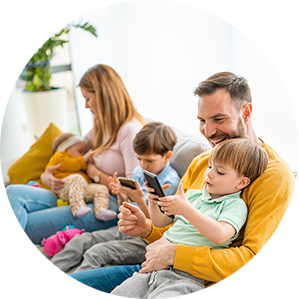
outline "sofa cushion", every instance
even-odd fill
[[[37,140],[25,154],[10,166],[7,173],[10,179],[10,184],[26,184],[30,181],[35,181],[41,183],[40,176],[44,171],[47,164],[49,160],[53,154],[52,148],[52,142],[55,137],[62,133],[52,122],[45,131]]]
[[[184,132],[174,127],[171,127],[177,135],[177,143],[173,150],[173,154],[170,160],[170,164],[178,173],[181,178],[186,171],[193,159],[200,154],[206,151],[211,149],[210,145],[203,135],[198,134],[198,136],[192,135]]]

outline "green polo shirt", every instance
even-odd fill
[[[163,236],[173,243],[194,246],[210,246],[216,249],[228,248],[234,239],[236,239],[242,226],[244,225],[247,217],[247,208],[245,203],[241,197],[239,192],[215,199],[212,199],[205,186],[203,190],[189,190],[186,195],[190,203],[198,209],[203,214],[217,221],[222,221],[231,224],[236,230],[236,234],[228,241],[220,245],[214,243],[206,238],[201,234],[197,230],[190,222],[180,215],[176,215],[174,221],[174,225],[169,228],[164,234]]]

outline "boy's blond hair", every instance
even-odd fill
[[[136,154],[142,155],[147,154],[155,154],[163,156],[168,152],[172,150],[175,145],[177,141],[177,137],[173,129],[166,125],[160,122],[150,122],[143,127],[136,135],[133,142],[133,148]]]
[[[251,140],[246,138],[237,138],[233,139],[226,140],[217,145],[212,151],[210,155],[210,161],[212,162],[228,164],[234,169],[241,175],[249,178],[251,183],[266,170],[268,163],[268,156],[265,150],[260,146],[259,146]]]

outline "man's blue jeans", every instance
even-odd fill
[[[105,222],[95,219],[94,211],[81,218],[74,218],[72,214],[69,206],[57,207],[57,199],[53,192],[47,189],[23,185],[9,185],[6,189],[7,195],[15,215],[25,232],[34,244],[40,244],[43,238],[47,238],[52,235],[61,230],[68,225],[73,225],[79,229],[85,229],[85,231],[90,232],[111,227],[117,224],[118,219]],[[110,195],[110,210],[118,211],[117,199],[115,195]],[[93,211],[94,209],[93,203],[89,203],[87,206],[91,207]]]
[[[139,271],[141,267],[140,265],[131,265],[129,266],[112,266],[66,275],[45,281],[39,284],[34,288],[33,295],[33,299],[45,299],[60,298],[77,299],[81,298],[88,299],[103,298],[112,291],[115,287],[119,285],[126,279],[132,276],[135,271]],[[208,294],[203,298],[208,299],[223,299],[228,297],[219,296],[219,295]]]

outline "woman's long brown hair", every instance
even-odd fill
[[[94,130],[93,146],[96,150],[95,154],[108,150],[116,140],[119,131],[122,126],[133,119],[140,121],[143,124],[147,123],[138,112],[135,107],[120,76],[118,74],[114,69],[106,65],[98,64],[87,71],[80,80],[79,86],[89,92],[95,93],[95,95],[97,106],[98,118],[94,118],[94,125],[93,132]],[[103,138],[106,133],[109,137],[108,139],[104,144]]]

